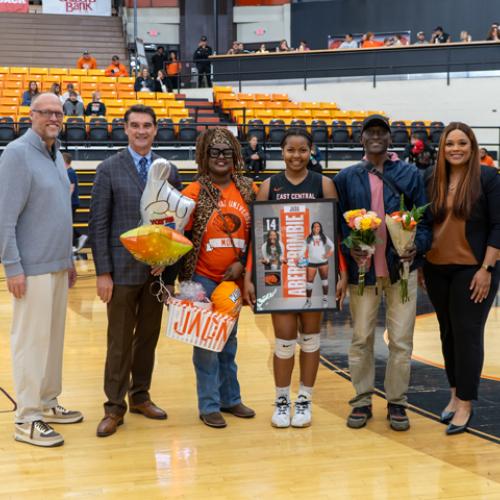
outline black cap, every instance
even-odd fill
[[[438,26],[433,30],[436,31],[444,31],[442,26]]]
[[[202,37],[201,35],[200,41],[207,41],[207,37],[203,35]]]
[[[363,122],[361,128],[361,134],[368,128],[375,126],[381,126],[390,132],[391,131],[389,123],[386,117],[382,115],[378,114],[374,114],[367,117]]]

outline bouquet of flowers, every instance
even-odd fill
[[[401,193],[400,206],[400,210],[392,213],[385,216],[386,225],[393,244],[399,256],[402,255],[414,245],[417,226],[424,214],[429,204],[417,208],[415,206],[410,210],[406,209],[404,203],[404,195]],[[410,271],[410,262],[404,261],[400,270],[400,292],[402,303],[409,302],[408,285],[408,279]]]
[[[364,251],[368,252],[369,258],[359,265],[358,278],[358,295],[363,296],[365,284],[365,275],[367,270],[366,265],[368,260],[375,252],[375,246],[377,242],[376,231],[381,224],[381,220],[375,212],[367,210],[363,208],[348,211],[344,213],[344,218],[351,230],[350,235],[342,242],[349,248],[357,247]]]

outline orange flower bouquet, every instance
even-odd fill
[[[401,194],[400,210],[392,213],[385,216],[385,222],[393,244],[399,256],[403,255],[405,252],[413,247],[416,235],[417,225],[421,220],[429,204],[417,208],[415,206],[410,210],[406,209],[404,203],[404,196]],[[410,270],[410,263],[406,261],[402,263],[400,271],[400,292],[402,303],[409,302],[408,285],[408,281]]]
[[[365,276],[367,269],[367,263],[369,259],[375,252],[375,246],[377,242],[376,231],[381,224],[381,220],[375,212],[364,209],[349,210],[343,214],[345,220],[352,231],[343,243],[349,248],[357,247],[364,251],[368,252],[369,256],[364,262],[359,265],[358,276],[358,295],[363,296],[365,285]]]

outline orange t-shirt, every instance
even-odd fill
[[[491,167],[495,167],[495,163],[492,157],[488,155],[485,156],[485,157],[481,159],[481,164]]]
[[[123,76],[129,76],[126,67],[122,64],[120,63],[117,67],[115,64],[111,64],[106,68],[105,73],[106,76],[116,76],[114,77]]]
[[[167,65],[167,75],[171,76],[175,76],[179,74],[181,71],[182,66],[180,62],[172,62]]]
[[[366,40],[368,41],[364,41],[362,45],[362,48],[367,48],[380,47],[384,45],[384,43],[383,41],[371,40]]]
[[[78,59],[77,64],[77,68],[82,69],[96,69],[97,67],[97,63],[95,58],[91,57],[88,59],[84,59],[83,56]]]
[[[226,233],[219,213],[214,209],[203,235],[198,260],[196,265],[195,272],[217,282],[221,281],[225,272],[229,266],[238,260],[230,239]],[[233,241],[241,256],[247,251],[250,235],[250,225],[251,217],[249,208],[235,185],[232,181],[229,186],[224,189],[217,187],[221,193],[219,203],[219,207],[227,222],[227,226],[230,228]],[[185,196],[197,201],[201,190],[200,182],[194,181],[181,192]],[[192,216],[185,230],[191,230],[193,222]]]

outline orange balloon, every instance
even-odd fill
[[[215,289],[212,294],[211,299],[213,305],[214,311],[223,314],[236,318],[239,314],[242,307],[242,299],[241,290],[235,282],[231,281],[222,281]]]

